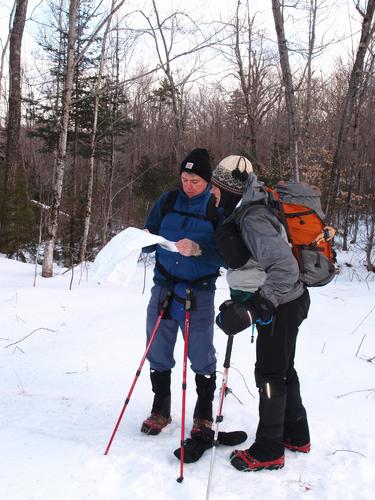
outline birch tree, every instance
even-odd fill
[[[121,8],[126,0],[119,1],[109,15],[105,16],[92,32],[79,54],[75,58],[75,50],[77,34],[77,19],[79,0],[71,0],[69,7],[69,14],[67,44],[66,66],[62,104],[62,112],[58,127],[58,141],[55,165],[55,176],[53,190],[53,197],[50,209],[44,253],[44,257],[42,271],[42,277],[51,277],[53,274],[53,254],[58,227],[58,218],[60,209],[63,186],[66,161],[67,142],[70,112],[71,108],[74,73],[74,68],[84,56],[91,45],[107,22],[108,18]]]
[[[290,160],[294,174],[294,180],[299,182],[299,170],[298,145],[299,137],[295,96],[295,90],[290,66],[287,42],[285,34],[284,22],[282,10],[283,0],[272,0],[272,8],[276,33],[277,35],[279,55],[284,87],[286,105],[288,116],[289,150]]]
[[[74,73],[74,55],[76,39],[76,24],[79,0],[71,0],[69,8],[69,19],[67,45],[66,67],[62,106],[62,113],[61,118],[58,124],[58,141],[55,165],[55,177],[53,189],[53,197],[48,220],[46,240],[44,250],[44,256],[42,270],[42,277],[53,277],[53,255],[58,226],[58,220],[60,208],[65,168],[68,130],[72,93]]]

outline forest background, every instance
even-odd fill
[[[363,222],[366,235],[362,256],[369,271],[374,271],[373,256],[375,221],[375,144],[374,0],[282,0],[207,2],[202,7],[196,2],[141,1],[111,0],[51,0],[47,1],[1,0],[0,109],[0,252],[17,259],[43,263],[43,277],[53,276],[53,261],[69,266],[92,259],[112,236],[128,226],[140,227],[153,202],[163,191],[178,186],[178,164],[193,147],[208,148],[213,166],[230,153],[248,156],[260,178],[271,185],[279,179],[303,180],[320,187],[327,220],[338,228],[343,250],[356,241],[359,222]]]

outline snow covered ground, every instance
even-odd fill
[[[127,288],[108,283],[99,285],[90,275],[78,282],[80,273],[76,269],[72,290],[68,290],[71,276],[59,270],[53,279],[44,279],[39,276],[33,288],[34,266],[1,258],[0,263],[0,499],[5,500],[156,500],[205,499],[211,452],[207,451],[198,463],[185,465],[183,484],[176,483],[180,465],[172,451],[179,446],[181,409],[182,345],[181,336],[176,351],[176,366],[173,373],[172,424],[158,436],[146,436],[140,432],[141,422],[149,413],[152,398],[146,362],[108,456],[104,452],[145,349],[145,312],[151,284],[152,268],[147,266],[145,291],[142,295],[144,264],[138,264],[137,273]],[[312,302],[309,318],[304,322],[299,337],[297,363],[305,405],[308,411],[313,449],[307,456],[286,451],[286,464],[283,470],[252,473],[240,473],[229,464],[230,447],[217,448],[211,495],[212,500],[262,499],[267,500],[327,499],[358,500],[374,498],[375,478],[375,275],[368,275],[352,255],[340,253],[341,263],[351,262],[353,267],[344,266],[336,280],[326,287],[311,290]],[[228,386],[234,391],[225,400],[222,430],[244,429],[250,438],[242,447],[251,445],[257,423],[257,402],[253,376],[255,350],[250,341],[250,332],[242,332],[235,337]],[[195,398],[193,375],[189,369],[188,381],[186,425],[190,429]],[[225,334],[216,330],[218,370],[222,370],[226,341]],[[218,280],[217,306],[229,296],[224,276]]]

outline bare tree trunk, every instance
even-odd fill
[[[2,84],[4,68],[6,54],[10,41],[12,26],[13,18],[15,10],[17,4],[17,0],[15,0],[9,17],[9,30],[7,38],[2,50],[1,54],[0,69],[0,102],[1,104],[2,94]]]
[[[20,136],[21,114],[21,50],[23,33],[25,24],[28,0],[17,0],[12,29],[10,34],[9,49],[9,75],[10,79],[9,88],[9,101],[7,125],[7,136],[5,162],[4,195],[2,206],[0,225],[1,245],[3,251],[7,252],[9,243],[15,230],[15,209],[15,185],[16,173],[20,157],[19,142]]]
[[[182,96],[178,96],[178,94],[171,67],[170,54],[171,50],[171,46],[168,48],[166,39],[164,33],[162,24],[160,20],[159,13],[156,5],[155,0],[152,0],[154,12],[156,17],[157,24],[157,28],[161,37],[164,54],[164,59],[161,53],[156,36],[154,37],[159,61],[170,86],[173,113],[176,135],[175,144],[176,156],[178,160],[181,160],[185,153],[183,138],[182,102]]]
[[[280,0],[272,0],[272,6],[275,28],[277,33],[279,54],[285,92],[285,96],[288,115],[289,145],[290,159],[294,174],[294,180],[299,182],[298,146],[298,142],[299,136],[298,132],[297,117],[294,90],[294,86],[290,67],[286,37],[285,38],[284,22],[281,10]]]
[[[97,74],[97,79],[95,91],[92,129],[91,132],[90,147],[89,170],[88,175],[87,198],[83,233],[80,254],[80,262],[82,263],[85,259],[91,216],[94,173],[96,147],[97,129],[98,117],[100,101],[100,91],[102,82],[106,49],[107,40],[111,22],[112,16],[108,16],[107,23],[102,41],[100,62]],[[111,12],[113,12],[117,0],[112,0]]]
[[[240,40],[240,26],[239,11],[241,3],[239,0],[237,4],[235,23],[236,36],[234,49],[237,63],[241,90],[243,95],[245,107],[248,132],[246,135],[245,146],[246,151],[250,151],[250,143],[251,145],[251,160],[257,160],[256,144],[257,140],[256,136],[255,121],[251,109],[249,92],[251,84],[250,77],[251,72],[250,67],[252,56],[252,43],[253,19],[250,20],[249,12],[247,3],[248,38],[248,60],[249,68],[246,76],[241,53]]]
[[[348,177],[348,192],[345,204],[345,211],[343,233],[343,250],[348,250],[348,241],[350,222],[350,217],[353,211],[352,202],[353,186],[358,167],[359,161],[358,157],[359,153],[358,146],[360,142],[360,132],[359,123],[361,115],[361,109],[363,105],[366,92],[372,74],[375,61],[375,55],[372,55],[371,61],[364,77],[363,85],[362,85],[357,99],[353,107],[353,111],[352,130],[351,134],[352,138],[352,143],[351,158]]]
[[[234,34],[233,49],[235,60],[234,62],[240,85],[246,119],[246,131],[242,134],[244,138],[242,147],[249,155],[250,159],[256,166],[260,167],[258,160],[258,137],[260,126],[264,118],[271,110],[278,99],[280,91],[280,85],[274,83],[271,78],[272,58],[263,51],[263,34],[256,28],[255,15],[251,17],[248,0],[243,4],[238,0],[233,25]],[[241,16],[242,4],[245,11]]]
[[[42,271],[42,277],[53,277],[53,255],[58,226],[58,219],[61,201],[66,159],[66,153],[68,129],[71,104],[74,70],[74,49],[76,41],[76,25],[78,6],[79,0],[71,0],[69,10],[69,23],[66,71],[65,78],[62,115],[59,127],[59,133],[56,162],[56,172],[55,181],[53,189],[53,197],[48,224],[47,235],[44,252],[44,257]]]
[[[368,0],[366,13],[361,10],[358,2],[356,7],[363,18],[362,25],[361,36],[350,78],[343,111],[335,152],[331,169],[330,183],[326,208],[326,219],[328,223],[332,221],[336,197],[339,189],[340,171],[343,159],[345,146],[347,142],[354,107],[363,77],[365,56],[369,46],[369,44],[374,33],[374,27],[372,24],[375,8],[375,0]]]
[[[106,172],[106,189],[103,204],[103,220],[101,240],[101,246],[103,246],[107,243],[109,234],[113,233],[112,232],[113,190],[114,181],[116,170],[116,152],[115,148],[116,144],[115,131],[115,124],[117,117],[119,105],[119,99],[118,92],[120,84],[120,71],[119,48],[119,30],[117,25],[115,32],[115,45],[113,53],[114,55],[115,61],[113,65],[114,69],[114,79],[115,85],[113,102],[111,104],[111,125],[110,123],[111,131],[110,140],[111,147],[108,172]]]
[[[68,173],[68,183],[69,197],[71,201],[69,213],[70,213],[69,228],[69,247],[66,253],[64,251],[64,256],[65,266],[70,268],[70,267],[74,266],[75,248],[77,228],[77,206],[79,198],[77,196],[78,188],[77,190],[78,155],[79,157],[78,148],[78,141],[79,129],[78,116],[75,117],[74,130],[73,155],[71,167]],[[77,89],[77,76],[76,78],[75,86]],[[70,260],[73,255],[73,261]]]
[[[307,57],[306,80],[306,102],[304,112],[303,125],[304,129],[302,135],[304,137],[304,141],[308,142],[310,123],[311,108],[312,98],[312,74],[313,76],[312,63],[315,44],[316,32],[317,13],[318,5],[318,0],[310,0],[309,19],[309,36]]]
[[[367,242],[366,247],[366,255],[367,267],[368,271],[375,272],[375,266],[372,262],[372,252],[374,247],[375,239],[375,220],[374,216],[369,216],[370,221],[369,222],[370,226],[368,232]]]

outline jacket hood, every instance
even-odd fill
[[[245,188],[245,190],[241,202],[240,206],[246,203],[251,202],[257,202],[264,201],[266,205],[268,200],[268,195],[264,188],[264,182],[258,180],[257,176],[252,171],[249,175]]]

